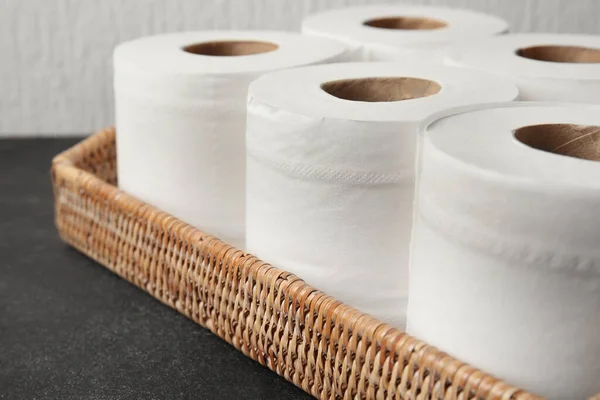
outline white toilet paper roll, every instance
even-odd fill
[[[326,11],[309,16],[302,22],[302,33],[309,35],[314,35],[336,39],[348,44],[356,61],[388,61],[408,56],[415,52],[419,53],[426,49],[436,49],[457,41],[504,33],[508,30],[507,22],[497,17],[473,11],[431,6],[387,5],[374,5],[370,6],[362,6]]]
[[[244,245],[245,134],[247,89],[251,81],[265,72],[285,68],[337,60],[347,51],[340,43],[328,39],[306,37],[295,33],[251,31],[243,32],[199,32],[168,34],[139,39],[119,45],[114,53],[118,172],[119,186],[127,192],[211,234],[240,247]]]
[[[405,326],[409,240],[411,229],[417,125],[431,113],[453,105],[515,99],[517,88],[510,82],[487,75],[442,66],[437,68],[417,63],[349,63],[308,67],[269,74],[252,83],[249,92],[247,139],[247,249],[264,260],[296,274],[309,283],[348,304],[401,328]]]
[[[600,160],[600,107],[552,105],[548,103],[510,103],[476,109],[441,118],[428,125],[422,136],[411,263],[407,330],[411,334],[481,369],[520,387],[554,399],[584,399],[600,391],[600,246],[600,164],[596,160]]]
[[[512,34],[464,43],[447,50],[445,64],[491,72],[511,78],[518,85],[521,100],[537,100],[583,102],[600,104],[600,35],[536,34]]]

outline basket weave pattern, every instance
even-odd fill
[[[54,158],[52,167],[55,201],[56,224],[63,240],[114,272],[219,336],[249,357],[279,374],[315,397],[322,399],[484,399],[521,400],[538,398],[462,363],[426,344],[346,305],[313,288],[294,275],[273,267],[130,196],[116,188],[115,131],[108,129],[93,136]]]

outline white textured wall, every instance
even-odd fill
[[[373,0],[0,0],[0,135],[79,134],[95,130],[113,123],[110,52],[118,42],[149,34],[181,30],[210,29],[250,29],[255,28],[297,30],[304,15],[320,10],[348,5],[383,2]],[[565,32],[600,33],[600,0],[405,0],[404,3],[447,5],[468,8],[496,14],[507,19],[512,25],[513,31]]]

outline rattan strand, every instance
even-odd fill
[[[540,398],[502,382],[460,362],[424,343],[349,307],[309,286],[296,276],[275,268],[204,233],[120,191],[116,186],[115,133],[112,128],[93,136],[54,158],[52,169],[55,199],[56,224],[62,239],[117,274],[211,331],[248,356],[281,375],[316,398],[325,399],[473,399],[522,400]]]

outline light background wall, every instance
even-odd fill
[[[0,0],[0,136],[64,135],[88,133],[113,123],[111,53],[114,46],[119,42],[145,35],[182,30],[215,29],[267,29],[298,30],[302,16],[321,10],[349,5],[386,2],[375,0]],[[511,22],[513,31],[563,32],[600,34],[600,0],[403,0],[408,4],[432,4],[469,8],[499,15]]]

